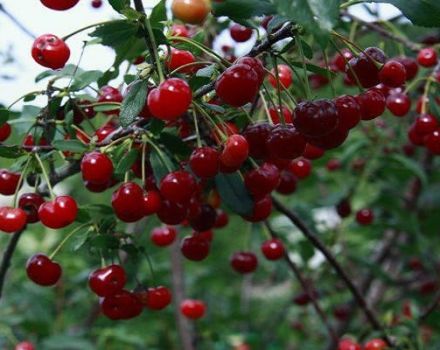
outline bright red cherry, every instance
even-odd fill
[[[12,195],[16,192],[18,185],[20,177],[19,173],[12,172],[6,169],[0,169],[0,194],[5,195]]]
[[[390,60],[384,64],[382,68],[379,73],[380,82],[389,87],[397,87],[401,86],[405,83],[406,79],[406,70],[403,64],[399,62],[394,60]]]
[[[356,99],[360,107],[361,115],[362,120],[369,120],[374,119],[382,115],[385,110],[386,102],[385,98],[381,92],[371,89],[357,96],[356,95]]]
[[[191,52],[184,50],[180,50],[172,48],[169,56],[166,60],[166,64],[169,71],[173,71],[179,68],[178,73],[186,73],[188,74],[194,72],[195,66],[193,65],[181,68],[183,66],[194,63],[196,60],[194,56]]]
[[[2,142],[6,141],[9,137],[11,133],[11,128],[10,124],[7,122],[0,126],[0,142]]]
[[[351,51],[347,49],[342,49],[340,54],[336,54],[331,63],[331,66],[335,67],[339,72],[345,72],[347,62],[351,60],[353,57],[353,55]]]
[[[437,54],[434,48],[425,48],[421,50],[420,50],[417,56],[417,61],[421,66],[426,67],[432,67],[436,65],[437,63],[437,58],[438,60]]]
[[[185,113],[188,109],[192,100],[192,92],[187,82],[179,78],[171,78],[164,81],[157,87],[151,90],[148,96],[147,102],[149,110],[154,117],[166,121],[174,121]]]
[[[258,264],[258,262],[257,258],[255,254],[251,252],[237,252],[232,255],[230,259],[230,263],[233,269],[238,272],[242,274],[245,274],[253,272],[257,268]]]
[[[53,69],[59,69],[64,67],[70,56],[70,50],[63,40],[52,34],[45,34],[35,39],[33,44],[31,54],[35,61],[42,66],[47,67]]]
[[[24,341],[17,344],[16,345],[14,350],[35,350],[35,349],[34,345],[30,342],[26,341]]]
[[[57,196],[54,200],[46,202],[40,205],[38,213],[41,223],[45,226],[53,229],[57,229],[65,227],[69,225],[75,221],[78,211],[78,207],[76,201],[70,196],[64,195],[66,196]]]
[[[248,41],[251,38],[252,34],[252,29],[241,25],[239,24],[233,24],[230,28],[230,34],[233,40],[240,43]]]
[[[308,101],[299,103],[296,107],[295,110],[294,124],[299,132],[308,137],[317,138],[331,133],[338,126],[338,114],[335,103],[331,100],[321,99],[322,100]]]
[[[295,175],[290,171],[283,170],[282,172],[281,170],[280,182],[276,190],[279,194],[287,195],[291,194],[295,192],[297,187],[297,179]]]
[[[190,319],[198,319],[204,316],[206,311],[206,307],[204,303],[202,301],[198,300],[190,299],[185,299],[180,305],[180,310],[182,314],[186,317]]]
[[[378,48],[373,47],[369,47],[364,51],[360,53],[358,57],[354,57],[350,59],[347,65],[346,72],[348,76],[352,82],[356,82],[355,75],[363,88],[368,88],[372,87],[376,85],[380,82],[379,78],[380,64],[385,63],[386,57],[383,51]]]
[[[129,319],[134,318],[140,315],[143,309],[143,305],[133,292],[132,294],[124,289],[116,294],[106,297],[102,298],[100,301],[101,310],[104,315],[110,319],[114,320],[125,319]]]
[[[81,161],[81,168],[82,176],[83,180],[91,183],[100,184],[107,183],[110,181],[113,174],[113,164],[110,158],[106,155],[97,151],[94,151],[89,153],[85,154]]]
[[[437,128],[437,129],[427,135],[424,140],[425,145],[428,150],[432,153],[436,155],[440,155],[440,128]]]
[[[404,93],[392,93],[387,97],[386,102],[386,106],[391,113],[395,116],[399,117],[404,116],[408,113],[411,107],[411,101],[408,95]]]
[[[160,210],[162,202],[162,199],[159,192],[155,190],[150,190],[144,194],[144,199],[143,203],[144,215],[146,216],[151,215],[156,213]]]
[[[209,255],[210,249],[210,242],[202,237],[195,235],[191,235],[193,236],[188,236],[183,239],[181,243],[181,252],[187,259],[195,261],[200,261],[205,259]]]
[[[337,350],[362,350],[360,345],[351,339],[346,338],[339,341]]]
[[[232,122],[225,122],[220,124],[216,124],[215,128],[212,131],[212,136],[215,141],[218,145],[222,143],[222,138],[221,133],[222,133],[228,137],[239,133],[239,130],[237,126]]]
[[[347,130],[354,128],[359,122],[361,118],[361,113],[359,104],[353,96],[344,95],[335,99],[334,102],[338,113],[339,123],[338,127],[342,127]]]
[[[281,240],[276,238],[271,239],[267,240],[261,244],[261,250],[264,256],[269,260],[277,260],[283,257],[285,252],[284,246]]]
[[[207,178],[214,177],[218,173],[219,167],[219,155],[218,151],[211,147],[206,146],[194,149],[190,157],[190,162],[189,162],[191,169],[196,176],[203,178]]]
[[[62,11],[69,9],[75,6],[79,1],[80,0],[40,0],[43,5],[48,8],[53,10]]]
[[[29,278],[35,283],[42,286],[51,286],[56,284],[60,278],[62,273],[62,269],[60,265],[49,258],[43,254],[37,254],[29,258],[26,265],[26,272]]]
[[[161,204],[161,209],[156,213],[161,222],[168,225],[176,225],[180,224],[184,221],[187,216],[188,209],[185,204],[178,203],[167,200],[163,200]]]
[[[154,310],[161,310],[170,304],[172,299],[172,295],[169,289],[163,286],[148,288],[146,302],[145,306],[149,309]]]
[[[215,84],[215,90],[218,97],[226,103],[234,107],[239,107],[251,102],[256,98],[260,84],[260,78],[256,71],[250,66],[246,64],[234,64],[223,72],[218,78]]]
[[[272,120],[273,124],[279,124],[280,122],[280,109],[271,107],[272,108],[269,108],[270,119]],[[282,109],[282,114],[284,118],[285,123],[292,123],[293,118],[292,113],[287,107],[283,106],[282,105],[281,111]]]
[[[160,186],[160,192],[162,197],[169,200],[173,202],[181,203],[185,203],[189,201],[194,192],[196,188],[195,180],[192,174],[186,171],[182,170],[178,170],[170,173],[165,176],[161,181]]]
[[[24,210],[20,208],[6,207],[0,207],[0,230],[7,233],[11,233],[22,230],[25,226],[27,221],[27,216]]]
[[[261,159],[268,157],[268,151],[266,145],[267,140],[270,134],[272,127],[269,123],[258,123],[249,125],[244,129],[243,134],[247,141],[249,146],[249,155],[254,158]]]
[[[248,158],[249,150],[249,146],[247,140],[243,136],[236,134],[229,136],[225,143],[223,151],[220,156],[220,159],[223,164],[229,167],[238,167]]]
[[[374,214],[372,210],[367,208],[359,210],[356,214],[356,221],[361,225],[369,225],[373,222],[374,218]]]
[[[406,80],[408,81],[413,79],[417,74],[419,69],[416,60],[412,58],[403,56],[401,57],[397,57],[392,60],[394,60],[400,63],[405,67],[406,73]]]
[[[378,338],[368,341],[364,346],[364,350],[385,350],[389,347],[388,346],[384,340]]]
[[[285,125],[278,125],[272,129],[268,138],[266,142],[266,146],[268,150],[270,157],[274,159],[294,159],[302,155],[306,146],[306,142],[304,138],[298,130],[291,124]]]
[[[307,143],[303,154],[303,157],[307,159],[312,160],[317,159],[323,156],[325,152],[325,150],[309,143]]]
[[[292,71],[289,66],[282,64],[281,64],[277,66],[278,72],[278,76],[280,87],[284,89],[288,89],[291,86],[293,79]],[[273,87],[277,89],[278,88],[278,84],[276,76],[276,71],[274,67],[271,71],[271,73],[268,77],[269,82]]]
[[[137,184],[133,182],[128,182],[123,184],[113,193],[112,198],[112,206],[115,213],[117,217],[121,220],[125,222],[134,222],[140,220],[144,215],[144,194],[142,188]]]
[[[174,227],[170,226],[167,226],[163,227],[158,227],[154,228],[151,232],[150,238],[153,243],[158,246],[162,247],[167,246],[173,243],[177,235],[177,231]]]
[[[294,160],[293,160],[291,164],[290,165],[290,169],[294,175],[300,179],[306,178],[310,175],[312,167],[310,161],[306,159],[300,159],[302,158]]]
[[[104,141],[114,130],[115,132],[115,128],[114,126],[110,124],[107,124],[103,126],[96,130],[95,135],[97,137],[97,141],[100,142]],[[89,139],[88,139],[83,136],[82,137],[83,141],[85,138],[85,143],[87,144],[89,143]]]
[[[88,280],[89,287],[95,294],[101,297],[105,297],[113,295],[119,293],[124,287],[127,279],[125,271],[122,266],[113,264],[96,270],[90,273]]]
[[[280,173],[277,167],[273,164],[266,162],[256,169],[252,170],[246,174],[244,179],[245,185],[254,198],[261,198],[269,194],[278,186],[280,179]]]
[[[19,200],[18,205],[22,210],[24,210],[27,215],[27,223],[34,223],[39,221],[38,212],[40,206],[45,202],[43,197],[39,194],[35,193],[25,193],[20,196]]]
[[[98,97],[98,102],[103,103],[120,103],[123,101],[123,97],[120,91],[116,88],[109,86],[105,86],[101,87]],[[115,108],[115,109],[110,110],[103,112],[108,115],[117,114],[119,113],[119,108]]]

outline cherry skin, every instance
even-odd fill
[[[265,71],[264,67],[262,63],[259,59],[252,57],[247,56],[243,56],[238,59],[235,63],[236,64],[241,64],[248,65],[257,75],[259,84],[260,86],[263,82],[265,77]]]
[[[174,202],[167,200],[163,200],[161,204],[161,209],[156,213],[161,222],[167,225],[176,225],[180,224],[184,221],[187,216],[187,211],[188,213],[187,207],[183,204]]]
[[[195,66],[189,66],[181,68],[180,67],[190,64],[195,62],[196,60],[194,56],[191,52],[184,50],[180,50],[172,48],[171,53],[167,59],[166,64],[169,71],[173,71],[177,69],[179,73],[187,73],[187,74],[191,73],[195,70]]]
[[[31,52],[32,56],[37,63],[45,67],[53,69],[59,69],[64,67],[70,56],[70,50],[63,40],[52,34],[45,34],[35,39],[33,44]]]
[[[289,66],[282,64],[281,64],[277,66],[278,72],[278,78],[280,86],[283,89],[287,89],[291,86],[293,79],[292,71]],[[275,68],[273,68],[270,75],[268,76],[268,80],[271,85],[275,88],[278,89],[278,84],[276,76],[276,72]]]
[[[278,186],[280,179],[280,173],[277,167],[270,163],[263,163],[261,166],[247,173],[244,180],[245,185],[254,198],[261,198],[269,194]]]
[[[246,64],[235,64],[228,68],[220,75],[215,84],[215,90],[218,97],[227,104],[237,108],[253,101],[257,95],[260,84],[260,78],[256,71],[250,66]]]
[[[148,96],[147,101],[148,107],[152,115],[157,118],[166,121],[174,121],[185,113],[188,109],[191,103],[192,97],[192,92],[187,82],[179,78],[171,78],[164,81],[157,87],[151,90]]]
[[[269,114],[273,124],[279,124],[280,122],[280,109],[271,107],[270,109],[269,107]],[[285,123],[292,123],[293,117],[291,112],[287,107],[283,106],[282,106],[281,110]]]
[[[144,215],[144,194],[142,188],[134,182],[126,182],[119,187],[112,195],[112,206],[115,213],[117,217],[121,220],[125,222],[134,222],[140,220]]]
[[[295,161],[294,159],[290,165],[290,169],[291,171],[297,178],[302,179],[307,177],[310,175],[312,168],[311,163],[309,160],[305,159],[296,159]]]
[[[393,93],[388,96],[386,100],[386,106],[391,113],[395,116],[400,117],[405,116],[409,111],[411,107],[411,101],[407,94],[403,93]]]
[[[364,345],[364,350],[386,350],[388,347],[385,341],[381,340],[383,339],[376,338],[369,341]]]
[[[223,228],[227,226],[229,222],[229,215],[224,211],[220,209],[217,209],[217,213],[216,220],[214,227],[220,229],[218,228]]]
[[[157,227],[152,230],[150,236],[151,241],[156,245],[160,247],[168,246],[169,245],[173,243],[177,235],[177,231],[174,227],[170,226],[165,226],[167,227]]]
[[[195,261],[200,261],[205,259],[209,255],[210,249],[210,242],[203,238],[196,235],[191,235],[193,236],[188,236],[183,239],[181,243],[181,252],[187,259]]]
[[[8,196],[8,195],[12,195],[16,192],[18,185],[20,177],[19,173],[12,172],[6,169],[0,169],[0,194]]]
[[[422,135],[417,132],[416,131],[415,127],[416,125],[417,124],[413,123],[408,130],[408,138],[412,145],[419,146],[423,146],[424,144],[424,135]]]
[[[339,121],[339,127],[343,127],[347,130],[354,128],[359,122],[361,118],[361,113],[359,104],[353,96],[344,95],[335,99],[334,102],[337,110]]]
[[[103,103],[112,103],[110,102],[120,103],[123,101],[123,97],[121,93],[118,89],[111,86],[106,85],[106,86],[101,87],[100,92],[99,90],[98,102]],[[117,114],[119,113],[119,108],[115,108],[115,109],[110,110],[103,112],[108,115]]]
[[[240,167],[243,162],[248,158],[249,150],[249,146],[247,140],[241,135],[236,134],[232,135],[226,140],[224,148],[220,156],[220,159],[223,164],[229,167]]]
[[[75,6],[79,1],[80,0],[40,0],[43,5],[48,8],[53,10],[62,11],[67,10]]]
[[[362,350],[360,345],[354,341],[346,338],[339,341],[337,350]]]
[[[7,122],[0,126],[0,142],[2,142],[6,141],[9,137],[11,133],[11,128],[10,124]]]
[[[307,143],[305,148],[304,150],[303,157],[310,160],[318,159],[324,155],[325,151],[325,150],[309,143]]]
[[[107,183],[110,181],[113,174],[113,164],[110,158],[106,155],[97,151],[94,151],[89,153],[85,154],[81,161],[81,165],[80,166],[83,180],[91,183],[100,184]]]
[[[25,193],[20,196],[18,204],[19,207],[26,212],[27,216],[27,223],[34,223],[39,221],[38,211],[40,206],[45,202],[43,197],[36,193]]]
[[[374,214],[372,210],[370,209],[360,209],[356,214],[356,220],[359,224],[364,226],[369,225],[374,221]]]
[[[145,306],[151,310],[161,310],[170,304],[172,299],[172,295],[169,289],[163,286],[158,286],[156,287],[148,288],[146,302]]]
[[[45,226],[53,229],[57,229],[65,227],[69,225],[75,221],[78,211],[78,207],[76,201],[70,196],[64,195],[66,196],[57,196],[54,200],[46,202],[40,205],[38,213],[41,223]]]
[[[237,272],[243,274],[251,273],[251,272],[255,271],[258,265],[258,261],[257,258],[255,254],[251,252],[236,252],[231,256],[230,261],[231,267]]]
[[[27,220],[27,216],[25,211],[20,208],[6,207],[0,207],[0,230],[7,233],[11,233],[16,232],[21,230],[25,227]]]
[[[278,125],[272,129],[268,138],[266,144],[270,158],[275,159],[293,159],[298,157],[302,155],[306,146],[306,142],[304,138],[298,130],[291,124],[285,125]]]
[[[405,83],[406,79],[406,70],[403,64],[399,62],[394,60],[390,60],[384,64],[382,68],[379,73],[380,82],[389,87],[397,87],[401,86]]]
[[[101,297],[105,297],[113,295],[119,293],[124,287],[127,279],[126,277],[125,270],[119,265],[114,264],[96,270],[90,273],[88,280],[89,287],[95,294]]]
[[[252,29],[241,25],[239,24],[234,24],[229,28],[230,32],[231,38],[235,41],[240,43],[248,41],[251,38],[252,34]]]
[[[411,80],[417,75],[418,71],[419,68],[415,59],[409,57],[401,56],[402,57],[397,57],[392,60],[394,60],[400,63],[405,67],[406,75],[406,79],[407,81]]]
[[[373,90],[369,90],[355,97],[360,107],[361,115],[362,120],[371,120],[376,118],[383,114],[384,110],[385,112],[386,102],[385,97],[379,91]]]
[[[336,54],[331,63],[332,66],[336,68],[339,72],[344,72],[346,67],[347,62],[351,60],[353,57],[353,55],[350,50],[346,49],[342,49],[340,54]]]
[[[328,160],[328,163],[327,161],[326,166],[327,170],[331,172],[340,169],[342,165],[340,160],[338,159],[333,158],[333,159]]]
[[[195,230],[201,232],[206,231],[211,229],[215,226],[217,214],[215,209],[209,204],[203,204],[197,206],[196,214],[188,215],[189,219],[190,226]]]
[[[296,106],[295,111],[294,124],[298,131],[302,133],[303,135],[314,138],[320,137],[331,133],[338,126],[338,113],[335,105],[333,101],[323,99],[321,100],[302,102]]]
[[[279,194],[287,195],[291,194],[295,192],[297,187],[297,179],[295,175],[290,171],[285,171],[284,169],[281,173],[280,178],[280,182],[276,190]]]
[[[181,24],[173,24],[170,31],[170,35],[172,36],[176,36],[188,38],[190,37],[189,32],[186,26]]]
[[[24,341],[17,344],[16,345],[14,350],[35,350],[35,349],[34,345],[30,342],[26,341]]]
[[[102,0],[92,0],[91,2],[91,6],[96,9],[100,8],[102,5]]]
[[[61,266],[57,263],[53,261],[44,254],[36,254],[28,259],[26,266],[26,272],[29,278],[35,283],[42,286],[51,286],[56,284],[60,278],[62,274],[62,270]]]
[[[380,82],[379,77],[379,70],[377,64],[385,63],[386,57],[382,50],[374,47],[371,47],[360,53],[359,57],[354,57],[350,59],[347,65],[346,72],[348,76],[352,82],[356,82],[355,75],[363,88],[368,88],[372,87],[376,85]]]
[[[208,178],[213,177],[218,174],[219,166],[219,155],[218,151],[210,147],[207,146],[194,149],[190,157],[190,162],[189,162],[191,169],[196,176],[203,178]]]
[[[178,170],[180,171],[175,171],[168,174],[161,180],[160,187],[160,192],[162,197],[169,200],[173,202],[181,203],[185,203],[189,201],[194,192],[196,188],[195,180],[191,173],[183,170]]]
[[[340,200],[336,206],[336,210],[338,214],[341,218],[345,218],[351,215],[352,209],[351,210],[351,205],[349,200],[345,198],[345,199]]]
[[[190,299],[185,299],[180,305],[180,310],[183,315],[188,318],[193,320],[201,318],[205,315],[206,310],[206,306],[205,305],[202,301],[198,300]]]
[[[433,132],[437,128],[439,124],[435,116],[428,114],[423,114],[416,118],[414,125],[414,129],[417,134],[421,136],[425,136],[428,134]]]
[[[268,157],[268,151],[266,145],[267,140],[271,132],[272,126],[267,123],[257,123],[249,125],[244,129],[243,134],[247,141],[249,146],[249,155],[254,158],[261,159]]]
[[[424,142],[426,147],[432,154],[436,155],[440,155],[440,128],[437,128],[437,129],[430,133],[425,137]]]
[[[437,62],[438,57],[436,52],[435,49],[431,48],[425,48],[421,50],[420,50],[417,56],[417,61],[421,66],[429,68],[434,66],[438,63]]]
[[[151,190],[144,194],[143,208],[145,217],[146,216],[151,215],[156,213],[160,210],[162,203],[162,199],[159,192],[155,190]]]
[[[171,7],[172,12],[174,17],[180,20],[185,23],[194,24],[200,24],[204,22],[207,16],[210,11],[210,6],[208,1],[202,0],[173,0]]]
[[[274,238],[266,241],[262,243],[261,248],[261,250],[264,256],[269,260],[277,260],[283,257],[285,250],[282,241],[276,238]]]
[[[246,220],[252,222],[258,222],[263,221],[269,217],[272,211],[272,200],[270,196],[269,195],[257,200],[254,204],[253,210],[251,214],[252,215],[247,215],[243,217]]]
[[[116,294],[106,297],[102,298],[100,301],[101,310],[104,315],[110,319],[114,320],[125,319],[130,319],[134,318],[138,316],[142,313],[143,307],[142,303],[139,300],[134,293],[129,292],[125,290],[122,290]]]

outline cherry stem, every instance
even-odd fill
[[[157,69],[157,72],[159,76],[159,81],[162,82],[165,80],[164,75],[161,64],[160,63],[160,59],[158,54],[157,47],[154,35],[149,18],[147,17],[149,16],[145,16],[145,26],[148,34],[149,40],[154,57]]]
[[[17,207],[17,204],[18,194],[20,190],[22,184],[27,172],[31,159],[31,158],[32,157],[28,156],[27,160],[23,169],[20,175],[19,181],[18,181],[15,193],[14,194],[13,201],[14,207]]]
[[[172,170],[169,165],[167,161],[166,161],[164,157],[163,152],[149,137],[147,140],[148,144],[150,144],[155,150],[157,152],[161,162],[166,167],[169,172],[172,172]]]
[[[307,99],[310,99],[312,95],[309,83],[308,78],[306,63],[305,56],[303,50],[302,44],[300,40],[298,42],[298,50],[300,54],[304,73],[304,79],[306,90],[306,95]]]
[[[89,226],[93,228],[93,224],[88,223],[84,223],[86,224],[81,225],[73,230],[63,239],[49,256],[50,257],[48,258],[52,260],[65,244],[73,235],[85,227]]]
[[[124,181],[126,184],[129,180],[129,177],[130,169],[128,169],[125,173],[124,177]],[[134,140],[132,139],[129,141],[127,154],[131,151],[133,144]]]
[[[357,75],[353,69],[351,65],[348,65],[348,61],[342,52],[333,40],[331,40],[332,45],[339,54],[344,60],[346,65],[352,74],[355,80],[355,82],[361,94],[363,91],[363,89],[361,84]]]
[[[332,75],[330,69],[329,65],[329,61],[328,57],[327,52],[324,48],[322,51],[324,60],[327,70],[327,78],[329,79],[332,92],[333,98],[336,98],[336,92],[334,83]]]
[[[426,105],[427,105],[428,100],[428,96],[432,81],[434,80],[432,79],[427,79],[427,80],[424,86],[424,92],[422,96],[421,113],[421,114],[425,114],[427,109]]]
[[[45,179],[47,186],[48,187],[51,199],[55,199],[55,195],[52,187],[50,181],[48,174],[40,157],[38,153],[37,152],[33,153],[33,154],[38,162],[42,172],[43,176]]]
[[[272,123],[272,121],[270,117],[270,113],[268,107],[266,99],[263,93],[260,90],[259,94],[262,101],[264,110],[267,117],[268,122],[271,123]]]
[[[199,148],[202,147],[202,143],[201,141],[199,129],[197,117],[195,110],[193,108],[193,117],[194,123],[196,134],[197,141],[197,145]]]
[[[146,160],[146,149],[147,143],[148,142],[144,141],[142,147],[142,154],[141,159],[142,165],[141,169],[142,175],[142,182],[143,186],[145,186],[146,172],[145,162]]]
[[[272,61],[275,71],[275,77],[277,84],[277,89],[278,103],[279,105],[277,109],[276,107],[276,110],[278,114],[282,125],[286,124],[284,116],[282,109],[281,87],[281,86],[278,67],[277,61],[275,56],[271,54],[271,57]]]
[[[219,126],[215,123],[211,117],[199,104],[194,101],[193,100],[193,104],[198,110],[213,126],[217,131],[218,132],[221,139],[223,141],[227,140],[227,136]]]

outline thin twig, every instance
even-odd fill
[[[5,280],[7,272],[10,266],[12,257],[15,250],[18,242],[22,233],[24,232],[24,228],[23,230],[18,231],[13,234],[9,242],[3,255],[3,256],[0,267],[0,298],[1,298]]]
[[[18,27],[27,35],[31,38],[34,39],[37,37],[26,27],[13,15],[8,11],[5,9],[4,5],[0,3],[0,12],[2,12]]]

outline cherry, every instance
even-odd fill
[[[9,137],[11,133],[11,128],[10,124],[7,122],[0,126],[0,142],[2,142],[6,141]]]
[[[379,91],[373,90],[369,90],[355,97],[360,107],[361,115],[362,120],[371,120],[376,118],[383,114],[384,110],[385,112],[386,101],[383,95]]]
[[[0,230],[7,233],[11,233],[22,230],[25,226],[27,221],[27,216],[25,211],[20,208],[6,207],[0,207]]]
[[[185,23],[194,24],[200,24],[204,22],[206,17],[210,11],[210,6],[208,1],[202,0],[173,0],[171,7],[172,12],[174,17],[180,20]]]
[[[270,109],[269,107],[269,114],[271,119],[274,124],[279,124],[280,122],[280,109],[271,107]],[[292,123],[293,117],[292,118],[292,113],[287,107],[283,106],[282,106],[281,110],[284,118],[285,123]]]
[[[251,252],[237,252],[232,255],[230,259],[230,263],[232,268],[239,273],[244,274],[254,272],[258,265],[258,261],[257,258],[255,254]]]
[[[425,145],[428,150],[432,153],[436,155],[440,155],[440,128],[437,128],[437,129],[427,135],[424,140]]]
[[[258,73],[253,68],[247,64],[234,64],[223,72],[216,81],[215,88],[216,93],[219,98],[226,103],[234,107],[239,107],[244,105],[253,101],[258,92],[260,80]]]
[[[136,317],[141,314],[143,307],[142,303],[139,300],[134,293],[131,293],[125,290],[122,290],[116,294],[106,297],[102,298],[100,301],[101,310],[104,315],[110,319],[114,320],[125,319],[130,319]]]
[[[80,0],[40,0],[43,5],[48,8],[54,10],[63,11],[71,8],[75,6],[79,1]]]
[[[435,66],[437,63],[437,58],[438,60],[437,54],[434,48],[425,48],[420,50],[417,56],[417,61],[421,66],[429,68]]]
[[[247,140],[243,136],[236,134],[229,136],[225,143],[224,148],[220,156],[220,160],[222,164],[228,167],[240,167],[243,162],[248,158],[249,150],[249,146]]]
[[[189,201],[194,192],[196,188],[195,180],[192,174],[188,172],[183,170],[178,170],[180,171],[175,171],[168,174],[161,180],[160,187],[160,192],[162,197],[169,200],[173,202],[181,203],[185,203]]]
[[[392,93],[387,97],[386,102],[386,106],[393,115],[398,117],[405,116],[409,111],[411,107],[411,101],[408,95],[404,93]]]
[[[177,69],[179,73],[186,73],[188,74],[193,72],[195,68],[193,65],[181,68],[180,67],[190,64],[195,62],[196,60],[194,56],[191,52],[184,50],[180,50],[172,48],[171,53],[167,59],[166,64],[169,71],[173,71]]]
[[[267,240],[266,241],[262,243],[261,248],[263,255],[269,260],[277,260],[283,257],[285,252],[284,246],[281,240],[276,238],[271,239]]]
[[[210,249],[210,242],[202,237],[200,237],[197,235],[191,235],[193,236],[188,236],[183,239],[181,243],[181,252],[187,259],[195,261],[200,261],[205,259],[209,255]]]
[[[335,171],[341,168],[342,165],[340,160],[334,158],[327,161],[329,162],[326,163],[326,167],[328,171]]]
[[[408,130],[408,138],[410,142],[414,145],[419,146],[423,146],[424,144],[424,136],[419,134],[416,130],[415,128],[416,124],[414,123],[413,123]]]
[[[179,78],[171,78],[164,81],[157,87],[151,90],[148,96],[147,101],[148,107],[152,115],[157,118],[166,121],[174,121],[185,113],[188,109],[192,100],[192,92],[187,82]]]
[[[70,196],[64,195],[66,196],[57,196],[54,200],[46,202],[40,205],[38,212],[38,214],[42,224],[47,227],[54,229],[57,229],[65,227],[69,225],[75,221],[78,211],[78,207],[76,201]]]
[[[297,179],[295,175],[290,171],[281,171],[280,180],[280,182],[276,190],[278,193],[286,195],[290,194],[295,192],[297,187]]]
[[[257,74],[259,85],[263,83],[265,75],[265,70],[263,65],[259,59],[252,57],[247,56],[243,56],[238,59],[235,63],[236,64],[242,64],[247,65]]]
[[[351,205],[349,200],[345,198],[345,199],[340,200],[336,206],[336,210],[338,214],[341,218],[345,218],[351,215],[352,209],[351,210]]]
[[[416,60],[412,58],[408,57],[400,56],[402,57],[397,57],[392,60],[394,60],[400,63],[405,67],[406,73],[406,80],[408,81],[413,79],[417,74],[419,69]]]
[[[231,37],[233,40],[240,43],[248,41],[251,37],[252,35],[252,29],[241,25],[236,23],[235,23],[229,29]]]
[[[60,278],[62,273],[62,269],[60,265],[52,260],[44,254],[36,254],[28,259],[26,266],[26,272],[29,278],[35,283],[42,286],[51,286],[56,284]]]
[[[0,194],[5,195],[12,195],[18,190],[18,186],[20,177],[19,173],[12,172],[6,169],[0,169]]]
[[[189,32],[186,26],[181,24],[173,24],[170,31],[170,35],[172,36],[176,36],[188,38],[190,37]]]
[[[280,179],[280,173],[277,167],[273,164],[266,162],[256,169],[254,169],[246,174],[244,180],[245,185],[254,198],[261,198],[269,194],[278,186]]]
[[[348,319],[350,315],[351,311],[351,307],[350,306],[346,304],[342,304],[335,307],[334,311],[333,309],[333,314],[337,320],[344,321]]]
[[[266,142],[271,132],[272,127],[267,123],[258,123],[256,124],[250,124],[244,129],[243,134],[247,141],[249,146],[249,155],[254,158],[261,159],[268,157],[268,151],[266,146]]]
[[[281,64],[277,66],[278,74],[278,78],[280,87],[284,89],[288,89],[291,85],[293,80],[292,71],[289,66],[282,64]],[[275,88],[278,89],[278,84],[276,76],[276,72],[275,68],[272,68],[270,76],[269,74],[268,79],[269,83]]]
[[[186,317],[190,319],[198,319],[204,316],[206,311],[206,307],[204,303],[202,301],[193,299],[186,299],[181,302],[180,306],[180,310],[182,314]]]
[[[322,100],[308,101],[299,103],[295,109],[294,125],[304,136],[315,138],[320,137],[330,133],[338,126],[338,113],[334,102],[326,99],[320,99]]]
[[[144,196],[142,188],[134,182],[128,182],[121,185],[112,195],[112,206],[115,213],[117,217],[121,220],[125,222],[134,222],[140,220],[144,215],[144,209],[142,204],[144,203]]]
[[[113,164],[110,158],[106,155],[97,151],[93,151],[84,155],[84,157],[82,158],[80,166],[83,180],[91,183],[98,184],[102,184],[107,183],[110,181],[113,174]]]
[[[162,202],[162,199],[159,192],[155,190],[151,190],[144,194],[143,208],[145,217],[146,216],[151,215],[156,213],[160,210]]]
[[[303,159],[297,159],[292,161],[290,165],[290,169],[291,171],[297,178],[302,179],[307,177],[310,175],[312,167],[311,168],[311,163],[309,160],[305,159],[301,158]]]
[[[101,88],[98,95],[98,102],[103,103],[120,103],[123,101],[123,97],[120,91],[114,87],[108,86],[107,85],[102,87]],[[115,109],[110,110],[103,112],[108,115],[117,114],[119,113],[119,108],[115,108]]]
[[[333,59],[331,63],[331,66],[335,67],[339,72],[345,72],[347,62],[351,60],[353,56],[352,52],[349,50],[345,48],[341,50],[341,53],[336,54]]]
[[[148,309],[155,310],[162,310],[171,303],[172,297],[171,293],[169,289],[163,286],[154,287],[148,288],[146,301],[145,305]]]
[[[356,214],[356,221],[361,225],[369,225],[373,222],[374,218],[374,214],[372,210],[367,208],[359,210]]]
[[[100,142],[104,141],[111,133],[115,131],[115,127],[114,126],[110,124],[106,124],[95,131],[95,136],[97,137],[97,141]],[[89,143],[89,139],[86,138],[84,142],[87,144]],[[82,138],[84,139],[84,135]]]
[[[32,48],[31,52],[32,56],[37,63],[45,67],[53,69],[59,69],[64,67],[70,56],[70,50],[63,40],[52,34],[44,34],[35,39]]]
[[[210,147],[207,146],[194,149],[190,157],[190,162],[189,162],[191,169],[196,176],[203,178],[207,178],[214,177],[218,173],[219,169],[219,155],[218,151]]]
[[[38,211],[40,206],[45,202],[43,198],[40,194],[34,193],[25,193],[20,196],[19,200],[18,205],[22,210],[24,210],[27,215],[27,223],[34,223],[39,221]]]
[[[164,200],[163,199],[160,210],[156,213],[161,222],[168,225],[177,225],[182,223],[185,219],[187,215],[187,209],[184,204],[173,202],[168,200]]]
[[[117,294],[123,289],[125,285],[127,280],[125,271],[122,266],[113,264],[96,270],[90,273],[88,279],[88,283],[91,290],[97,295],[101,297],[106,297]]]
[[[379,83],[379,69],[377,65],[385,63],[386,57],[382,50],[378,48],[373,47],[369,47],[357,57],[350,59],[347,65],[346,72],[351,81],[356,82],[355,75],[363,88],[368,88],[373,87]]]
[[[167,246],[173,243],[177,235],[177,231],[174,227],[170,226],[165,226],[167,227],[158,227],[154,228],[151,232],[150,238],[152,242],[156,245],[161,247],[166,246]]]
[[[307,159],[312,160],[317,159],[323,156],[325,152],[325,150],[314,145],[309,143],[307,143],[303,154],[303,157]]]
[[[347,130],[354,128],[359,122],[361,118],[361,113],[359,104],[353,96],[345,95],[337,97],[334,101],[337,111],[339,119],[339,126]]]
[[[276,159],[293,159],[298,157],[302,155],[306,146],[306,142],[304,138],[298,130],[291,124],[281,125],[276,126],[272,129],[270,134],[266,142],[266,146],[268,150],[270,157]]]
[[[237,126],[232,122],[225,122],[221,124],[216,124],[215,128],[212,131],[212,136],[216,143],[221,144],[222,142],[222,137],[221,133],[225,134],[227,138],[228,137],[239,133],[239,130]]]
[[[428,134],[433,132],[437,128],[439,124],[435,116],[428,114],[422,114],[418,117],[417,117],[414,123],[414,130],[417,134],[421,136],[425,136]]]
[[[369,341],[364,345],[364,350],[386,350],[388,347],[385,341],[381,340],[383,339],[376,338]]]
[[[293,299],[293,301],[296,305],[300,306],[304,306],[309,304],[311,300],[310,296],[305,291],[304,293],[300,293],[296,295]]]
[[[35,349],[34,345],[30,342],[26,341],[24,341],[17,344],[16,343],[15,350],[35,350]]]
[[[258,222],[262,221],[266,219],[270,216],[272,209],[272,200],[270,196],[269,195],[257,200],[254,204],[253,210],[251,214],[251,215],[244,216],[244,219],[251,222]]]
[[[189,216],[189,222],[191,227],[195,230],[201,232],[206,231],[211,229],[215,226],[217,213],[215,209],[209,204],[197,205],[196,212]]]
[[[380,82],[389,87],[397,87],[401,86],[405,83],[406,79],[406,70],[404,65],[399,62],[395,60],[390,60],[383,65],[379,73]]]
[[[339,341],[337,350],[362,350],[360,345],[351,339],[346,338]]]
[[[102,0],[93,0],[91,1],[91,5],[93,8],[97,8],[96,9],[101,7],[102,5]]]

